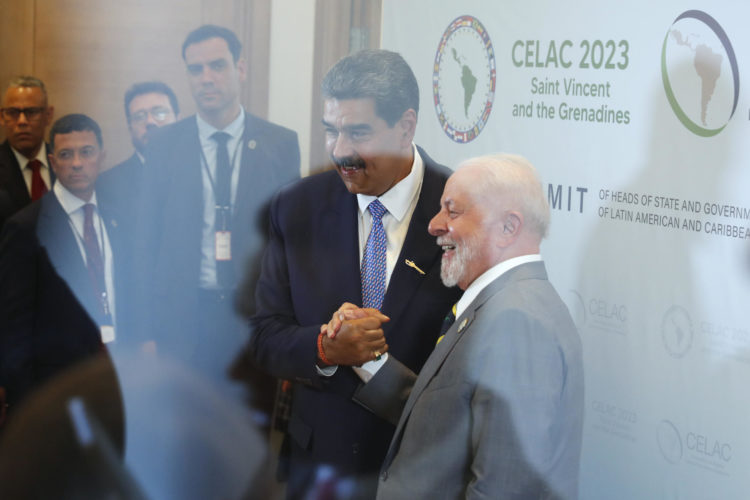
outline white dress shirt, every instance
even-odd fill
[[[68,222],[74,234],[84,264],[86,264],[86,253],[84,243],[84,205],[91,202],[95,207],[93,214],[93,225],[101,251],[105,275],[105,284],[107,295],[108,306],[112,316],[113,326],[115,326],[115,297],[113,256],[109,238],[107,234],[106,227],[99,215],[96,193],[92,194],[92,199],[87,202],[79,198],[66,189],[58,180],[53,187],[54,193],[68,217]]]
[[[46,144],[43,143],[38,153],[35,158],[41,162],[40,175],[48,191],[51,185],[51,177],[47,154]],[[33,173],[31,169],[28,165],[31,160],[27,158],[22,154],[11,147],[20,168],[29,194],[31,194],[32,178]]]
[[[203,218],[200,273],[199,286],[205,289],[214,290],[218,288],[215,253],[216,247],[214,222],[216,214],[216,207],[214,191],[212,184],[216,182],[216,163],[217,143],[211,136],[219,130],[196,114],[196,118],[200,143],[203,153],[201,159],[201,167],[203,191]],[[240,107],[240,113],[230,124],[221,131],[231,136],[227,143],[227,147],[232,169],[231,179],[230,198],[233,212],[236,200],[242,153],[241,143],[244,131],[245,119],[244,109]],[[241,228],[232,228],[238,230]]]
[[[506,272],[513,268],[526,263],[532,262],[541,261],[542,259],[540,254],[531,254],[517,257],[506,260],[497,264],[486,271],[474,280],[466,289],[456,305],[456,318],[459,318],[466,309],[485,287]]]

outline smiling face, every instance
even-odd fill
[[[65,134],[57,134],[54,138],[54,151],[49,156],[50,164],[58,179],[66,189],[79,198],[88,202],[93,194],[95,182],[104,160],[104,153],[98,143],[95,133],[88,130],[76,131]]]
[[[187,46],[185,50],[185,59],[190,87],[199,112],[203,118],[216,126],[214,120],[218,119],[222,128],[232,120],[239,112],[240,103],[239,99],[241,82],[246,79],[246,71],[244,59],[240,59],[235,63],[226,41],[219,37],[214,37]],[[224,123],[228,116],[229,122]]]
[[[416,122],[416,113],[412,110],[407,110],[399,121],[391,127],[376,114],[374,101],[371,97],[360,99],[326,99],[324,105],[323,124],[325,128],[326,149],[348,190],[352,193],[380,196],[409,174],[413,160],[413,155],[411,143]]]
[[[53,119],[53,108],[48,106],[42,89],[38,87],[10,87],[6,92],[3,99],[2,107],[9,110],[3,112],[0,118],[6,138],[12,147],[28,158],[34,158],[38,153],[43,142],[46,129]],[[14,117],[10,116],[13,110],[22,109],[32,110],[35,112],[21,113]]]
[[[430,222],[428,229],[430,234],[437,237],[437,244],[442,247],[441,275],[444,285],[449,287],[457,285],[464,290],[479,276],[495,264],[492,257],[494,223],[488,220],[488,207],[478,198],[472,195],[471,189],[479,180],[472,172],[460,170],[451,176],[445,186],[441,202],[441,209]]]

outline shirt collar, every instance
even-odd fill
[[[59,180],[55,181],[53,188],[54,193],[65,212],[70,215],[82,208],[85,204],[90,203],[98,208],[97,203],[96,192],[93,193],[91,198],[88,202],[79,198],[69,191]]]
[[[424,167],[423,161],[417,150],[416,146],[412,144],[413,155],[414,159],[412,164],[410,173],[380,197],[361,194],[357,194],[358,205],[361,213],[365,213],[370,203],[378,198],[388,211],[396,220],[401,221],[406,214],[414,197],[416,196],[420,186],[423,175]]]
[[[215,132],[220,131],[228,133],[232,139],[236,139],[242,136],[244,128],[245,113],[243,107],[241,106],[239,115],[228,125],[223,129],[218,129],[203,119],[200,114],[196,114],[196,119],[199,135],[201,142],[208,141]]]
[[[38,160],[42,163],[43,167],[48,168],[48,161],[46,144],[42,143],[39,151],[34,159]],[[11,146],[11,149],[13,152],[21,169],[25,169],[28,164],[30,160]]]
[[[456,306],[456,319],[460,316],[483,289],[496,279],[511,269],[520,265],[531,262],[542,261],[541,254],[531,254],[516,257],[500,262],[486,271],[474,280],[465,291]]]

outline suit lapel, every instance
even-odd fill
[[[359,211],[356,196],[348,192],[336,173],[333,173],[335,185],[335,195],[326,205],[325,212],[321,215],[318,234],[322,237],[321,241],[336,242],[333,246],[323,245],[315,245],[315,249],[320,249],[323,253],[315,256],[316,261],[322,266],[332,264],[331,269],[325,272],[328,276],[335,277],[340,282],[338,286],[340,299],[335,307],[341,306],[341,301],[351,302],[358,305],[362,305],[362,296],[360,272],[359,245],[359,231],[358,227]],[[335,258],[331,259],[331,252],[336,252]],[[348,235],[342,242],[342,235]]]
[[[256,137],[256,127],[254,127],[250,115],[246,111],[245,116],[245,122],[243,134],[239,147],[241,156],[240,169],[238,180],[235,206],[233,216],[235,221],[241,218],[241,214],[249,213],[249,209],[248,205],[254,197],[253,193],[259,191],[254,184],[262,183],[266,180],[258,176],[254,175],[253,166],[260,164],[261,143],[260,138]]]
[[[80,252],[76,238],[69,224],[68,218],[54,193],[50,192],[42,198],[37,233],[40,243],[44,247],[51,262],[56,271],[88,311],[94,311],[95,302],[88,279],[88,272]]]
[[[435,238],[428,233],[428,224],[437,211],[442,193],[441,179],[429,168],[427,159],[425,163],[425,170],[419,198],[410,222],[408,232],[397,261],[394,267],[381,310],[391,318],[391,323],[396,324],[400,316],[405,311],[410,299],[426,277],[422,273],[404,263],[407,259],[413,262],[418,267],[426,273],[440,262],[440,249],[435,242]]]
[[[507,271],[484,288],[455,322],[446,333],[443,339],[435,348],[422,369],[409,396],[405,405],[390,447],[384,462],[384,468],[389,466],[399,448],[404,429],[414,405],[425,389],[437,373],[458,342],[467,334],[476,316],[477,312],[488,300],[511,282],[526,279],[547,279],[543,262],[533,262],[518,266]]]
[[[17,160],[7,140],[0,146],[0,163],[5,172],[5,176],[7,179],[7,185],[2,186],[11,198],[16,207],[21,207],[31,203],[31,198]]]

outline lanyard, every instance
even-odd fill
[[[99,233],[96,237],[96,243],[102,257],[102,266],[105,276],[103,276],[104,284],[104,289],[98,298],[106,320],[111,324],[113,323],[109,304],[107,288],[106,269],[106,246],[104,243],[105,234],[101,216],[98,213],[98,206],[96,213],[98,219]],[[85,248],[86,248],[84,236],[79,232],[70,215],[66,211],[66,216],[73,231],[74,235],[79,243],[84,249],[84,257],[86,254]],[[83,224],[85,225],[85,214]]]

